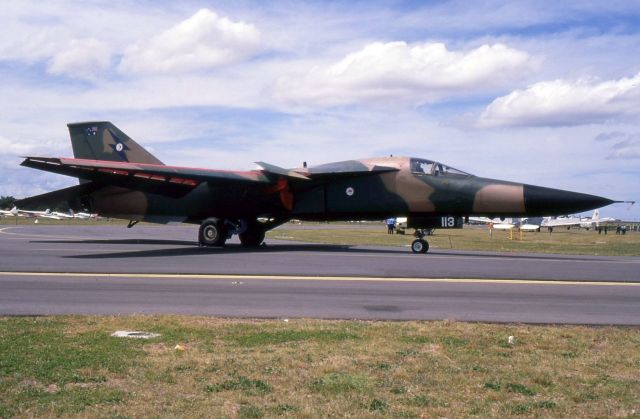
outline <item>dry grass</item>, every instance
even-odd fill
[[[0,416],[71,416],[112,417],[183,416],[193,417],[298,417],[341,416],[363,417],[504,416],[591,417],[633,416],[640,412],[640,330],[608,327],[495,325],[446,322],[381,322],[290,320],[235,320],[178,316],[74,317],[0,319]],[[136,329],[162,333],[162,337],[147,341],[112,338],[108,335],[117,329]],[[183,353],[173,349],[178,343],[187,347]],[[515,345],[507,344],[508,336],[515,336]]]
[[[521,252],[622,256],[640,256],[640,232],[629,232],[625,235],[616,235],[613,231],[606,235],[597,232],[577,229],[567,230],[555,228],[554,233],[542,232],[512,233],[495,230],[491,238],[486,227],[466,225],[464,229],[436,230],[435,235],[427,237],[431,248],[442,249],[474,250],[504,252]],[[350,223],[306,223],[301,225],[286,224],[267,233],[267,238],[332,244],[353,245],[408,246],[414,238],[410,234],[414,230],[408,230],[406,235],[386,235],[386,226],[381,223],[369,223],[362,225]],[[97,220],[62,220],[38,219],[40,225],[126,226],[126,220],[107,219]],[[0,217],[0,225],[33,225],[35,219],[19,217]],[[164,227],[158,224],[142,223],[139,225]]]
[[[574,229],[570,230],[556,229],[551,233],[544,231],[523,233],[522,238],[518,232],[494,231],[492,238],[485,227],[467,227],[463,229],[436,230],[434,235],[426,237],[432,249],[440,249],[477,250],[503,252],[522,252],[621,256],[640,256],[640,232],[629,232],[625,235],[616,235],[613,231],[606,235],[592,231]],[[306,230],[304,226],[292,228],[285,225],[268,233],[268,238],[321,243],[352,245],[408,246],[414,238],[410,235],[386,235],[386,226],[380,224],[377,229],[369,225],[362,227],[355,226],[348,228],[333,228],[329,225],[324,229],[315,228]]]

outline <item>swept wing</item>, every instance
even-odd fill
[[[64,158],[26,157],[21,165],[42,170],[74,177],[100,184],[105,184],[119,186],[137,190],[146,191],[175,197],[184,195],[202,183],[231,185],[232,184],[269,184],[274,181],[267,175],[261,171],[239,172],[201,169],[139,163]]]

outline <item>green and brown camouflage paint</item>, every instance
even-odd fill
[[[351,160],[312,167],[287,170],[262,163],[262,170],[240,172],[166,166],[109,121],[68,124],[75,159],[27,157],[21,165],[79,178],[82,185],[22,200],[20,206],[40,206],[46,201],[64,200],[75,210],[86,210],[110,217],[157,222],[176,221],[198,223],[209,218],[255,221],[259,217],[276,219],[282,222],[293,218],[318,221],[337,220],[377,220],[389,217],[404,216],[416,219],[423,217],[477,215],[515,217],[562,214],[583,211],[607,205],[613,201],[601,197],[479,177],[455,170],[425,173],[414,170],[412,165],[423,160],[406,157],[392,157]],[[422,161],[450,169],[436,162]]]

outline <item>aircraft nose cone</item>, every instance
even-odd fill
[[[524,196],[525,206],[527,214],[545,216],[566,214],[586,211],[602,207],[613,203],[614,201],[603,197],[580,193],[562,190],[529,185],[524,185]]]

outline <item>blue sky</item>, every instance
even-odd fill
[[[66,122],[109,119],[167,163],[227,169],[251,169],[255,160],[287,167],[382,155],[411,155],[440,160],[473,174],[602,195],[615,199],[640,200],[640,1],[541,1],[313,2],[193,1],[177,2],[133,1],[45,2],[25,0],[2,5],[0,50],[0,195],[27,196],[74,184],[76,180],[18,167],[23,155],[72,156]],[[640,209],[618,204],[605,208],[601,215],[640,220]]]

